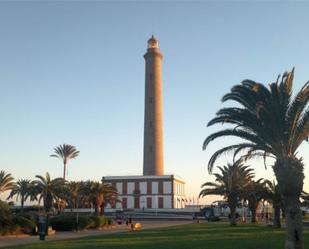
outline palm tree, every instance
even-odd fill
[[[268,191],[267,190],[267,195],[266,199],[270,202],[272,203],[274,211],[274,217],[273,226],[276,228],[281,228],[280,212],[282,207],[282,196],[281,196],[278,184],[276,184],[273,180],[273,182],[266,180],[267,187]]]
[[[101,206],[101,215],[103,215],[105,210],[106,205],[109,204],[111,205],[117,202],[119,202],[118,197],[118,193],[116,187],[115,187],[110,184],[109,184],[102,182],[101,185],[102,183],[104,201],[102,205]]]
[[[24,204],[24,203],[30,195],[31,181],[26,179],[19,179],[16,184],[11,191],[10,194],[7,199],[13,198],[16,195],[17,202],[20,196],[21,205],[21,209],[23,212]]]
[[[103,215],[104,213],[105,207],[108,203],[110,204],[118,201],[117,198],[117,191],[114,187],[110,185],[105,183],[95,182],[90,182],[90,185],[85,183],[83,191],[84,193],[87,197],[88,202],[92,204],[93,205],[95,209],[95,213],[98,215]]]
[[[54,201],[60,198],[60,197],[63,192],[63,187],[65,184],[64,180],[61,178],[56,178],[52,180],[50,177],[49,173],[47,172],[45,178],[44,176],[36,175],[36,178],[38,178],[38,180],[34,180],[33,183],[36,187],[39,198],[38,197],[39,203],[42,199],[45,212],[49,213],[53,205],[53,201]]]
[[[202,197],[209,195],[223,195],[227,199],[228,205],[230,209],[231,215],[231,226],[236,226],[236,209],[237,205],[244,193],[245,189],[253,177],[254,175],[253,170],[243,165],[239,160],[233,164],[229,164],[223,167],[218,167],[221,173],[215,173],[214,175],[216,178],[216,182],[207,182],[202,185],[202,189],[200,193]]]
[[[86,207],[94,207],[94,203],[93,198],[94,194],[92,192],[92,187],[94,182],[89,180],[87,181],[81,181],[80,184],[80,199],[79,201],[81,206]]]
[[[54,152],[55,154],[49,156],[54,157],[56,157],[62,160],[63,160],[64,169],[63,172],[63,178],[65,181],[66,170],[67,164],[70,159],[74,159],[75,158],[79,155],[79,151],[76,150],[75,146],[70,145],[66,144],[64,144],[54,148]]]
[[[12,189],[15,185],[14,181],[13,183],[14,178],[10,175],[12,174],[6,174],[5,171],[1,170],[0,173],[0,194],[4,192]]]
[[[72,181],[67,184],[67,187],[65,191],[65,196],[64,198],[69,205],[71,209],[76,208],[81,204],[81,200],[83,196],[84,193],[82,192],[83,188],[83,182],[79,181],[80,182],[74,181]]]
[[[309,99],[309,82],[304,85],[294,98],[292,96],[292,89],[294,73],[294,69],[290,72],[284,73],[282,77],[278,77],[277,81],[270,84],[268,88],[262,84],[249,80],[245,80],[240,84],[233,87],[230,92],[223,97],[222,102],[229,100],[236,101],[240,106],[220,109],[217,113],[216,117],[209,122],[208,126],[215,124],[224,123],[230,124],[234,126],[209,135],[204,142],[203,149],[205,149],[211,141],[220,137],[233,136],[246,140],[241,142],[221,148],[212,155],[208,163],[208,168],[210,172],[218,157],[228,152],[233,151],[236,158],[241,152],[245,159],[249,159],[253,157],[262,157],[265,163],[266,158],[270,157],[275,160],[273,167],[282,197],[286,216],[286,228],[287,234],[285,248],[303,249],[303,229],[299,198],[303,188],[304,175],[303,170],[304,166],[302,161],[297,154],[297,150],[304,140],[308,140],[309,130],[309,110],[307,106]]]
[[[251,212],[251,223],[256,223],[256,212],[258,205],[262,199],[265,199],[267,194],[266,182],[262,179],[260,179],[256,181],[252,180],[249,183],[246,187],[244,194],[244,199],[248,201],[248,206]]]

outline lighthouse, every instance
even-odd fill
[[[107,205],[106,210],[113,211],[121,209],[122,210],[132,209],[152,212],[163,209],[184,208],[186,204],[185,191],[185,181],[181,178],[173,174],[169,175],[164,175],[163,144],[162,97],[162,81],[161,62],[163,57],[160,51],[159,42],[153,35],[147,42],[147,50],[144,56],[145,62],[145,94],[144,99],[145,103],[144,116],[144,137],[143,160],[143,175],[111,176],[106,176],[102,177],[102,182],[109,184],[117,189],[119,202],[112,203]]]
[[[144,139],[143,162],[143,175],[164,175],[163,145],[162,108],[162,84],[161,61],[163,57],[160,51],[158,40],[153,36],[148,40],[147,51],[144,56],[145,60],[145,101],[144,124]]]

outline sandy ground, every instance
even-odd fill
[[[46,241],[53,241],[71,239],[89,236],[101,235],[105,235],[122,232],[131,230],[124,224],[122,225],[116,225],[110,228],[105,229],[101,230],[91,230],[75,232],[57,232],[53,235],[49,236],[46,236]],[[38,236],[32,236],[22,235],[20,236],[0,236],[0,248],[4,248],[10,246],[26,244],[33,243],[43,243],[40,241]],[[192,221],[167,221],[157,220],[155,221],[139,221],[142,225],[142,230],[147,229],[165,227],[177,225],[188,224],[192,223]]]

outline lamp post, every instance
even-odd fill
[[[76,231],[78,231],[79,227],[78,229],[79,225],[79,211],[78,213],[79,209],[78,211],[79,205],[79,195],[77,195],[76,206]]]
[[[156,216],[157,216],[158,202],[158,195],[156,193],[155,197],[156,201],[156,207],[155,212],[156,210]]]
[[[142,209],[144,213],[145,205],[145,197],[142,197],[141,204],[142,202]]]
[[[245,222],[245,203],[243,199],[242,204],[242,212],[243,210],[242,215],[242,221]]]

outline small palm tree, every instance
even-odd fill
[[[103,215],[105,210],[106,205],[109,204],[111,205],[117,202],[119,202],[118,197],[118,193],[116,187],[114,187],[110,184],[107,184],[103,182],[102,183],[104,200],[103,205],[101,205],[101,215]]]
[[[31,185],[31,181],[26,179],[19,179],[16,184],[11,191],[10,194],[7,199],[13,198],[15,195],[16,197],[17,202],[20,197],[21,204],[21,208],[22,212],[24,208],[24,203],[27,199],[29,197]]]
[[[260,180],[254,181],[255,180],[250,181],[248,185],[246,187],[244,194],[244,199],[248,201],[248,206],[251,212],[251,223],[256,223],[256,212],[258,205],[262,200],[266,198],[267,193],[266,182],[262,179],[258,179]]]
[[[64,144],[54,148],[54,153],[56,153],[49,156],[54,157],[56,157],[62,160],[63,160],[64,169],[63,172],[63,179],[65,180],[67,164],[70,159],[74,159],[75,158],[79,155],[79,151],[76,150],[75,146],[70,145],[66,144]]]
[[[241,198],[244,194],[246,188],[254,176],[253,170],[247,166],[243,165],[239,160],[233,164],[229,164],[223,167],[218,167],[221,173],[215,173],[214,175],[216,178],[216,182],[207,182],[202,185],[202,189],[200,193],[202,197],[209,195],[222,195],[227,199],[228,205],[230,209],[231,215],[231,226],[236,226],[236,209],[237,205]]]
[[[52,180],[48,172],[47,172],[45,178],[44,176],[36,175],[36,178],[38,178],[38,180],[34,180],[33,183],[36,187],[39,198],[38,197],[39,203],[42,199],[45,212],[49,213],[53,205],[53,201],[54,201],[58,200],[63,192],[63,186],[65,186],[65,181],[61,178],[57,178]]]
[[[274,217],[273,226],[276,228],[280,228],[281,226],[280,214],[282,207],[282,198],[278,184],[276,184],[273,180],[273,182],[266,180],[267,187],[267,191],[266,200],[272,203],[274,211]]]
[[[90,203],[94,206],[95,210],[96,215],[103,215],[104,213],[105,207],[108,203],[110,204],[118,201],[117,198],[117,190],[109,184],[97,182],[91,182],[91,184],[85,184],[84,187],[88,188],[83,190],[83,192],[88,194],[87,195],[89,204]]]
[[[74,181],[72,181],[67,184],[67,186],[65,196],[65,198],[64,198],[69,205],[71,209],[76,208],[81,204],[81,202],[83,195],[82,189],[83,185],[83,182],[79,181],[80,182]]]
[[[12,174],[6,174],[6,172],[2,170],[0,172],[0,194],[4,192],[12,189],[15,185],[14,181],[13,183],[14,178],[10,175]]]

